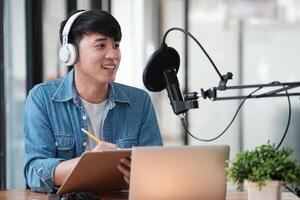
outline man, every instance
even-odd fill
[[[46,192],[54,192],[56,186],[60,186],[77,163],[81,154],[87,150],[95,151],[108,148],[130,148],[134,146],[162,145],[162,141],[154,109],[148,94],[142,90],[114,82],[121,58],[121,53],[119,47],[122,35],[120,26],[116,19],[107,12],[99,10],[92,10],[75,14],[61,24],[60,36],[63,44],[63,48],[67,48],[70,43],[73,48],[75,55],[62,49],[60,53],[63,61],[67,63],[69,58],[74,57],[74,68],[65,77],[52,81],[36,85],[30,92],[26,101],[24,119],[25,161],[24,171],[27,185],[35,191]],[[130,177],[130,159],[124,158],[118,168],[123,173],[125,182],[129,183]],[[100,138],[102,142],[97,144],[81,131],[81,127],[88,130]]]

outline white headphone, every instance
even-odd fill
[[[74,14],[69,18],[64,27],[62,34],[62,45],[59,52],[59,57],[61,61],[62,62],[67,66],[75,65],[73,64],[76,62],[77,58],[78,51],[75,45],[71,43],[68,43],[68,35],[72,25],[77,18],[83,13],[87,11],[81,11]]]

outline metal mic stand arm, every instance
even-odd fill
[[[250,98],[255,98],[276,97],[280,97],[287,96],[287,94],[285,93],[280,93],[278,92],[283,92],[300,86],[300,82],[287,82],[283,83],[277,82],[271,82],[273,83],[265,84],[260,84],[246,85],[226,86],[225,85],[225,90],[223,84],[222,87],[214,87],[205,91],[201,88],[201,95],[204,99],[208,98],[214,101],[223,100],[232,100]],[[259,94],[248,96],[244,95],[236,96],[226,96],[218,97],[217,95],[217,91],[231,90],[238,89],[260,88],[271,87],[278,87],[280,86],[285,87],[279,89],[273,90]],[[294,92],[292,93],[288,93],[289,96],[300,96],[300,92]]]

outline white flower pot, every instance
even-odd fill
[[[248,200],[281,200],[282,198],[282,181],[272,181],[270,182],[269,182],[259,190],[258,185],[257,187],[256,183],[250,182],[247,183],[248,193]]]

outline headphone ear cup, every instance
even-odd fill
[[[77,59],[77,49],[75,45],[70,43],[66,43],[68,44],[62,46],[60,49],[59,53],[59,57],[61,61],[62,62],[67,66],[75,65],[74,64]]]

